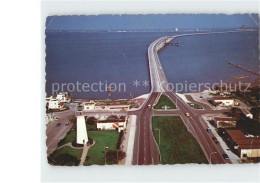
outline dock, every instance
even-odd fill
[[[259,77],[260,77],[260,73],[255,72],[248,69],[244,67],[234,63],[230,61],[227,61],[227,63],[236,67],[243,70],[247,71],[247,72],[255,75]]]

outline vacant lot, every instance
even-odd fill
[[[92,138],[95,142],[95,144],[89,149],[87,157],[85,163],[84,161],[84,165],[89,165],[93,164],[104,165],[105,163],[105,152],[104,148],[107,147],[109,147],[107,151],[112,150],[116,150],[116,147],[118,140],[119,133],[116,131],[89,131],[88,134],[89,138]],[[112,164],[109,162],[107,162],[107,164]]]
[[[154,107],[154,109],[165,109],[165,106],[167,106],[167,109],[176,109],[176,105],[165,95],[161,95],[159,100],[158,102]]]
[[[49,156],[48,160],[50,164],[57,165],[62,165],[75,166],[79,164],[82,153],[82,149],[74,149],[70,147],[66,146],[59,149],[57,149]]]
[[[187,131],[185,126],[179,116],[155,116],[152,120],[152,127],[153,133],[158,145],[159,143],[159,130],[154,129],[160,129],[160,143],[159,147],[161,156],[161,164],[173,164],[196,163],[208,163],[208,162],[202,150],[197,142],[193,136]]]

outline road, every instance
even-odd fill
[[[151,43],[148,49],[148,56],[150,76],[151,86],[151,91],[148,98],[145,102],[141,109],[130,113],[137,115],[137,125],[134,149],[133,165],[137,165],[159,164],[160,160],[159,150],[153,135],[152,133],[151,122],[152,115],[179,115],[182,119],[187,128],[199,143],[205,155],[209,162],[213,164],[218,164],[231,163],[230,161],[223,158],[224,150],[212,140],[213,135],[205,130],[208,128],[206,123],[202,118],[203,114],[217,113],[221,113],[229,111],[229,109],[223,110],[213,110],[209,105],[195,101],[190,97],[188,97],[192,102],[203,106],[204,110],[193,109],[172,91],[168,87],[168,82],[162,67],[158,56],[158,52],[165,46],[165,44],[170,42],[176,38],[185,36],[189,36],[213,34],[223,34],[239,32],[240,31],[226,31],[224,32],[215,32],[199,33],[185,34],[174,36],[166,36],[158,39]],[[154,111],[148,108],[148,105],[155,105],[156,98],[160,96],[160,94],[165,94],[177,105],[178,109],[171,111]],[[190,114],[189,118],[184,115],[188,112]]]
[[[54,115],[58,117],[60,117],[60,119],[56,121],[55,120],[48,123],[47,125],[46,134],[47,138],[46,140],[47,152],[47,156],[49,156],[58,146],[59,141],[64,138],[67,133],[71,128],[74,125],[70,122],[70,118],[75,116],[75,113],[76,105],[70,104],[70,109],[62,112],[55,112]],[[55,126],[59,123],[61,123],[61,125],[59,126]],[[69,125],[66,125],[66,123],[69,123]]]

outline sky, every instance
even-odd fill
[[[49,16],[46,21],[46,31],[94,31],[111,30],[115,31],[126,30],[171,30],[177,28],[180,30],[186,30],[199,28],[200,29],[232,29],[242,27],[240,26],[245,25],[245,28],[259,28],[259,18],[257,14],[236,14],[232,15],[216,14],[174,14],[169,14],[165,15],[105,15],[75,16]]]

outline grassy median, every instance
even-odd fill
[[[153,133],[158,145],[159,143],[159,130],[155,130],[160,128],[160,143],[159,147],[161,156],[161,164],[174,164],[197,163],[208,163],[208,162],[201,148],[196,140],[187,130],[180,117],[178,116],[156,116],[152,118],[152,127]]]
[[[165,105],[167,108],[168,109],[176,109],[176,105],[170,100],[172,99],[170,99],[165,95],[161,95],[158,102],[157,103],[154,107],[154,109],[165,109]]]
[[[95,142],[95,144],[89,149],[87,157],[84,163],[84,165],[92,165],[90,164],[104,165],[105,163],[105,152],[104,147],[109,147],[107,151],[112,150],[116,150],[116,146],[118,141],[119,134],[117,131],[113,130],[114,131],[89,131],[88,134],[89,138],[93,139]],[[109,162],[107,162],[107,164],[112,164]]]

